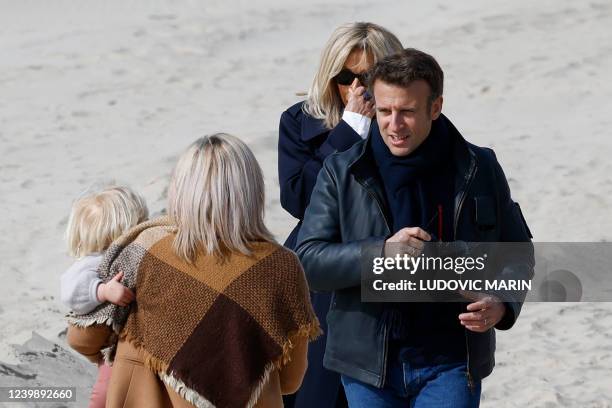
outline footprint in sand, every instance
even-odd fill
[[[13,170],[20,169],[21,166],[14,164],[7,164],[5,165],[0,165],[0,170]]]
[[[537,318],[536,320],[531,323],[531,325],[532,329],[536,336],[539,336],[548,337],[549,333],[547,329],[550,324],[550,319],[546,318]]]
[[[521,30],[521,22],[517,20],[515,16],[506,14],[501,14],[497,15],[487,16],[482,18],[483,25],[488,29],[496,32],[500,32],[502,30],[513,33]]]
[[[85,118],[91,116],[91,113],[87,111],[73,111],[71,114],[72,117],[77,118]]]
[[[176,15],[168,14],[155,14],[153,15],[149,15],[149,17],[147,17],[151,20],[158,21],[167,21],[174,20],[178,17]]]
[[[33,180],[29,179],[26,179],[28,180],[23,181],[20,185],[21,188],[26,189],[30,189],[34,183]]]
[[[113,53],[123,55],[131,53],[129,52],[131,51],[127,48],[122,47],[114,50],[113,49]]]
[[[275,132],[271,132],[264,136],[257,138],[257,143],[250,146],[254,153],[263,152],[268,152],[276,149],[278,141],[278,136]]]
[[[57,227],[62,229],[66,227],[68,220],[68,216],[64,216],[59,222],[57,225]]]

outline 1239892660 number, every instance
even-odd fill
[[[76,401],[76,387],[0,387],[0,402],[33,402],[37,401],[58,402],[67,402]]]

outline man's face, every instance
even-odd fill
[[[384,142],[394,156],[406,156],[413,152],[428,136],[432,125],[432,121],[439,117],[442,106],[442,96],[438,97],[429,108],[428,101],[430,94],[430,87],[424,80],[413,81],[408,87],[403,87],[386,83],[377,79],[373,87],[373,92],[376,105],[376,116],[379,128]]]

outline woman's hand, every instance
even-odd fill
[[[355,78],[348,91],[348,96],[347,103],[344,110],[360,114],[368,117],[372,119],[375,113],[374,103],[371,99],[367,101],[365,97],[366,89],[364,86],[360,86],[357,78]]]

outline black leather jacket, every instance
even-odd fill
[[[388,210],[383,186],[376,170],[368,138],[344,152],[332,154],[325,162],[318,178],[298,236],[296,251],[302,262],[312,291],[333,291],[334,296],[327,316],[328,334],[324,364],[328,368],[377,387],[384,386],[387,360],[389,328],[381,321],[383,303],[361,303],[361,266],[362,247],[366,245],[380,256],[386,239],[390,234]],[[477,242],[530,242],[531,235],[517,203],[512,200],[506,178],[492,150],[467,143],[447,118],[447,126],[454,140],[455,181],[454,240]],[[494,366],[495,333],[492,329],[482,334],[466,330],[465,335],[469,378],[481,379],[490,374]],[[506,315],[495,327],[502,330],[511,328],[520,312],[524,297],[506,304]],[[513,265],[512,274],[529,280],[533,275],[533,259],[523,264]],[[476,198],[487,197],[479,202],[489,203],[486,219],[476,219]]]

